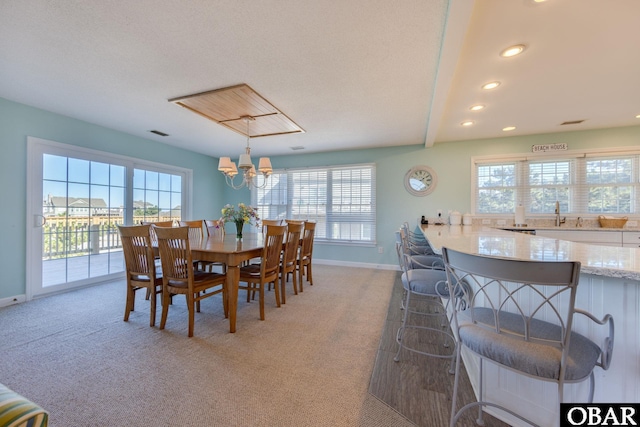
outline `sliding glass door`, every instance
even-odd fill
[[[169,219],[181,219],[186,203],[185,184],[190,178],[190,171],[142,163],[137,160],[33,138],[29,138],[29,164],[28,169],[29,207],[27,288],[27,298],[107,280],[121,276],[124,269],[124,260],[117,225]]]

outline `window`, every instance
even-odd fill
[[[133,223],[166,221],[174,219],[180,221],[182,217],[182,175],[173,174],[141,169],[134,169],[133,186]]]
[[[257,207],[260,218],[271,219],[302,219],[317,222],[315,239],[336,242],[351,242],[375,244],[376,235],[375,180],[375,165],[367,164],[336,167],[293,169],[282,171],[275,171],[267,181],[265,188],[252,190],[252,203]],[[259,185],[264,183],[260,177]]]
[[[503,164],[495,164],[479,165],[477,168],[477,179],[478,183],[477,192],[477,213],[507,213],[515,211],[516,201],[516,187],[517,183],[516,174],[516,163],[505,163]]]
[[[561,212],[569,212],[569,197],[572,181],[571,177],[572,173],[572,162],[564,160],[558,161],[546,161],[525,163],[523,167],[527,168],[527,181],[524,186],[529,187],[528,196],[529,207],[528,212],[533,213],[551,213],[555,212],[555,205],[557,200],[560,204]]]
[[[492,159],[474,159],[475,212],[479,214],[512,214],[517,204],[522,204],[528,214],[555,214],[555,204],[559,201],[561,212],[582,215],[617,214],[631,214],[640,212],[640,206],[637,195],[640,191],[639,175],[640,161],[640,153],[632,152],[617,153],[615,149],[611,152],[594,151],[586,153],[566,152],[560,156],[542,155],[525,158],[498,160]]]
[[[617,158],[587,159],[586,164],[586,182],[588,186],[588,213],[633,213],[638,212],[635,205],[634,189],[637,189],[637,178],[634,184],[634,171],[637,167],[637,158]]]

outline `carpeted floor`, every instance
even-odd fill
[[[0,309],[0,382],[39,404],[50,412],[50,427],[127,426],[337,426],[408,427],[414,424],[366,391],[367,389],[397,272],[319,265],[314,267],[314,287],[306,286],[304,293],[295,296],[289,291],[286,305],[276,309],[272,293],[267,296],[266,321],[258,320],[258,302],[245,303],[241,293],[236,334],[229,334],[219,295],[203,301],[201,314],[196,313],[195,337],[187,338],[187,313],[183,298],[175,298],[165,331],[149,327],[149,304],[140,292],[129,322],[122,321],[125,295],[123,281],[66,293]]]

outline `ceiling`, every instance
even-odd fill
[[[246,143],[243,136],[173,103],[169,99],[245,83],[304,129],[304,133],[253,138],[251,144],[253,155],[279,155],[416,144],[432,147],[434,143],[575,130],[640,125],[640,56],[637,51],[640,44],[640,0],[548,0],[539,4],[531,0],[318,0],[311,2],[288,0],[192,0],[183,3],[172,0],[62,0],[1,0],[0,5],[0,97],[142,137],[217,157],[238,155]],[[518,42],[528,46],[522,55],[502,59],[498,52]],[[496,79],[502,84],[492,91],[481,91],[481,84]],[[471,112],[470,105],[485,104],[483,111]],[[585,120],[581,124],[560,126],[563,121]],[[460,122],[474,120],[474,126],[462,127]],[[516,126],[512,132],[501,131],[506,126]],[[164,138],[150,130],[166,133]]]

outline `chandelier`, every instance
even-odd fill
[[[250,123],[256,119],[250,116],[243,116],[239,118],[246,122],[247,128],[247,143],[245,153],[240,155],[237,168],[235,162],[231,161],[230,157],[221,157],[219,160],[218,170],[225,175],[227,185],[237,190],[246,187],[264,188],[267,183],[267,179],[273,171],[269,157],[261,157],[259,160],[258,170],[257,171],[251,160],[250,153],[250,134],[249,129]],[[235,176],[238,175],[238,168],[242,170],[242,181],[238,184],[235,183]],[[263,185],[258,185],[256,177],[258,173],[263,174],[264,180]]]

